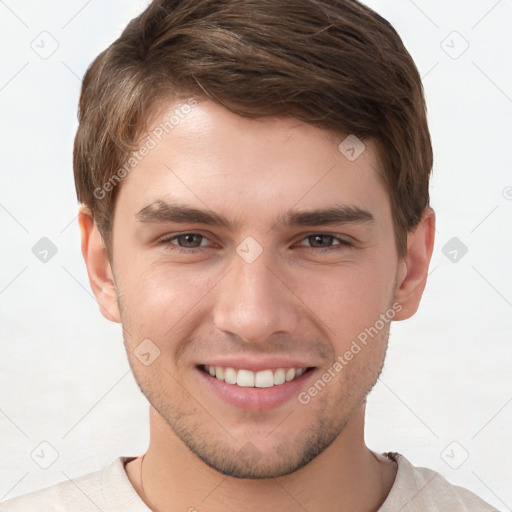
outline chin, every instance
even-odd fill
[[[196,454],[201,460],[211,468],[220,473],[227,476],[239,479],[251,479],[255,480],[276,478],[293,473],[307,464],[309,460],[292,461],[288,460],[279,460],[269,461],[265,456],[261,454],[257,457],[250,456],[246,458],[241,457],[235,453],[233,458],[222,457],[205,457],[204,454]],[[274,460],[276,458],[274,453]]]
[[[193,453],[202,461],[211,468],[224,475],[240,479],[267,479],[280,477],[296,472],[305,466],[326,449],[338,436],[340,432],[340,428],[326,429],[315,429],[301,435],[296,435],[295,440],[291,440],[293,436],[283,436],[284,440],[276,444],[269,443],[269,439],[265,440],[265,448],[256,446],[257,441],[247,441],[238,451],[231,446],[239,443],[234,440],[230,446],[220,442],[214,443],[198,442],[198,439],[188,436],[182,437],[182,440]]]

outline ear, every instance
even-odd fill
[[[113,322],[121,323],[120,315],[112,269],[103,240],[93,219],[90,209],[86,206],[82,206],[78,216],[81,234],[81,247],[82,253],[87,269],[90,284],[93,292],[97,300],[101,312],[105,318]]]
[[[395,292],[395,299],[403,308],[395,315],[394,320],[404,320],[413,316],[417,310],[425,287],[434,244],[435,232],[435,211],[428,205],[423,212],[421,219],[415,229],[408,234],[408,244],[407,255],[399,263],[399,267],[397,281],[397,288]]]

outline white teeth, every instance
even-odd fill
[[[286,381],[285,377],[285,373],[284,369],[279,369],[274,372],[274,385],[278,385],[282,384]]]
[[[238,373],[236,383],[238,386],[245,387],[254,387],[254,385],[255,377],[254,372],[246,370],[239,370]]]
[[[224,371],[224,379],[226,383],[231,384],[236,384],[237,382],[237,372],[232,368],[226,368]]]
[[[221,367],[216,367],[215,369],[216,375],[212,375],[215,376],[216,376],[216,378],[220,380],[224,380],[224,369]]]
[[[272,387],[274,384],[274,376],[272,370],[263,370],[265,371],[260,371],[255,374],[255,387],[261,388]],[[239,370],[242,371],[244,370]]]
[[[293,368],[292,368],[288,370],[287,371],[285,375],[285,379],[287,382],[292,380],[295,378],[296,374],[296,370]]]
[[[223,368],[225,367],[204,366],[205,371],[210,375],[229,384],[237,385],[241,387],[249,387],[266,388],[283,384],[301,376],[306,370],[306,368],[290,368],[286,370],[282,368],[275,370],[268,369],[257,372],[244,369],[236,370],[231,367]]]

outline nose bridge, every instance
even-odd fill
[[[263,342],[274,333],[292,331],[296,327],[298,311],[293,300],[293,294],[277,275],[270,251],[263,251],[254,259],[247,257],[243,252],[243,243],[233,258],[231,269],[222,281],[214,313],[216,327],[223,331],[235,334],[246,342]]]

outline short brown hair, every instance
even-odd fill
[[[248,117],[289,116],[339,134],[353,134],[362,139],[369,138],[375,142],[382,169],[382,177],[390,197],[398,255],[404,257],[407,251],[407,233],[415,227],[429,201],[429,180],[433,159],[422,84],[417,68],[393,27],[377,13],[355,0],[154,0],[144,12],[130,22],[120,37],[93,61],[84,76],[79,107],[79,125],[74,144],[73,165],[78,200],[90,208],[108,249],[111,241],[112,221],[117,187],[102,188],[136,149],[155,101],[171,97],[209,98],[239,115]]]

